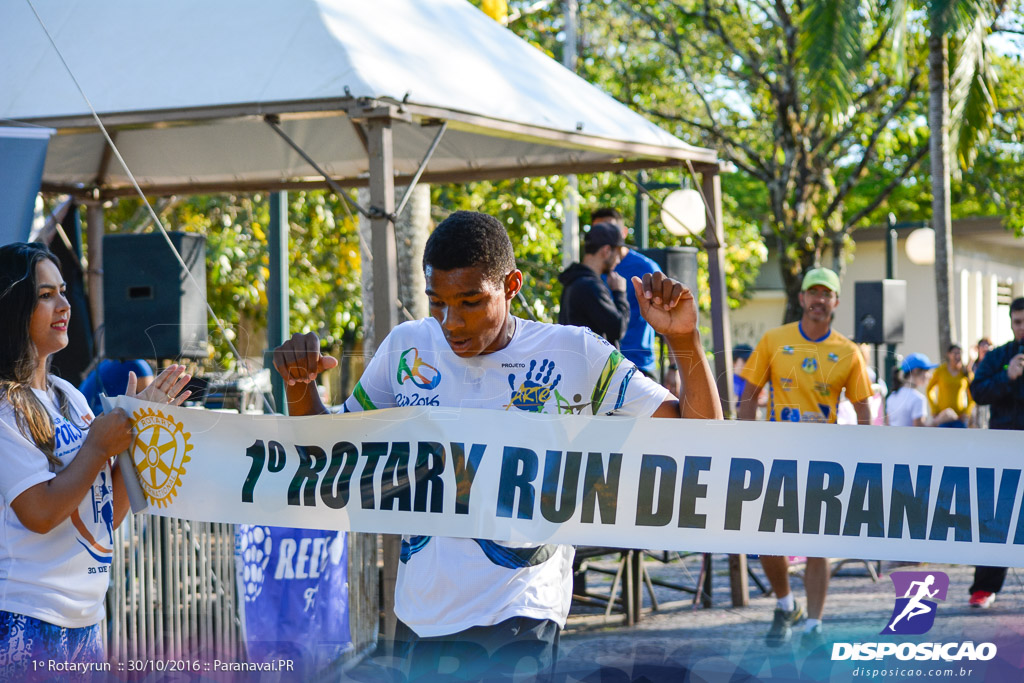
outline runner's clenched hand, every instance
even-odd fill
[[[321,355],[319,339],[314,332],[304,334],[298,333],[293,334],[291,338],[275,349],[273,353],[273,363],[275,368],[289,386],[301,383],[313,382],[320,373],[338,366],[338,360],[330,355]]]
[[[634,276],[632,282],[639,306],[642,315],[656,332],[668,337],[692,334],[696,330],[697,320],[696,302],[693,293],[683,284],[666,276],[660,272],[646,274],[641,278]]]

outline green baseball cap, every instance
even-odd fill
[[[833,271],[827,268],[814,268],[806,273],[803,280],[801,291],[805,291],[814,286],[821,285],[826,287],[834,292],[838,295],[840,292],[840,281],[838,275]]]

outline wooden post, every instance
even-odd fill
[[[745,554],[733,554],[729,556],[729,564],[731,597],[733,607],[745,607],[749,605],[749,591],[747,588],[747,559]]]

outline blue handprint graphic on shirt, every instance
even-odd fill
[[[537,360],[531,360],[525,379],[516,389],[516,377],[514,373],[509,374],[508,379],[512,394],[509,405],[505,409],[514,406],[521,410],[531,412],[542,412],[544,405],[550,397],[552,392],[562,378],[559,373],[552,382],[551,379],[555,366],[553,361],[545,359],[537,369]]]

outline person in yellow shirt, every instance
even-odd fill
[[[942,427],[966,428],[971,422],[975,404],[971,396],[969,385],[973,377],[962,361],[962,351],[959,345],[951,344],[947,352],[947,362],[936,368],[927,386],[926,394],[933,417],[940,416],[947,408],[956,413],[956,419],[936,424]]]
[[[808,270],[803,280],[799,300],[804,312],[800,320],[766,332],[743,368],[742,375],[746,382],[738,413],[739,419],[752,420],[756,418],[757,398],[764,386],[770,382],[768,421],[835,423],[840,394],[844,389],[855,410],[858,424],[870,425],[871,416],[868,402],[873,393],[862,355],[857,345],[831,328],[833,313],[839,302],[840,281],[836,273],[826,268]],[[760,555],[761,564],[778,599],[771,628],[766,635],[766,644],[772,647],[780,646],[791,638],[793,626],[801,620],[804,613],[790,591],[788,557]],[[824,643],[821,624],[830,575],[828,558],[807,558],[804,579],[808,611],[802,645],[808,649]]]

